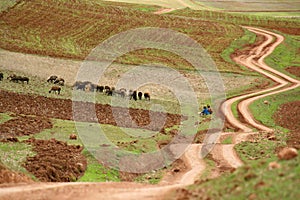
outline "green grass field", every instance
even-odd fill
[[[13,6],[19,1],[17,0],[1,0],[0,5],[0,12],[4,11]]]
[[[26,160],[27,156],[34,156],[35,152],[33,151],[31,146],[24,143],[4,143],[0,142],[0,150],[1,148],[0,155],[0,163],[1,163],[7,168],[14,171],[23,173],[29,176],[35,180],[36,180],[33,175],[28,172],[23,166],[23,165]]]
[[[299,100],[300,90],[300,88],[298,88],[293,90],[276,95],[266,97],[257,101],[256,101],[250,105],[250,109],[253,114],[258,121],[267,126],[272,128],[281,129],[275,122],[273,118],[273,114],[276,112],[280,105],[289,102],[291,102]],[[264,102],[266,100],[270,102],[270,104],[269,105],[263,104],[263,100]]]
[[[285,39],[284,42],[277,47],[272,54],[265,59],[266,64],[283,73],[287,74],[292,77],[299,80],[300,78],[295,76],[295,75],[290,73],[285,70],[288,67],[292,66],[296,66],[300,67],[300,59],[299,55],[300,43],[300,36],[298,35],[296,36],[284,34]]]

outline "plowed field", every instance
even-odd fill
[[[72,101],[62,99],[48,98],[40,96],[35,96],[19,94],[0,90],[0,112],[4,113],[11,112],[16,114],[31,115],[47,118],[54,118],[66,120],[73,120]],[[153,116],[151,120],[159,120],[162,113],[138,109],[129,109],[130,117],[126,117],[125,113],[128,111],[126,108],[116,107],[113,108],[109,105],[96,104],[95,107],[97,119],[92,119],[88,118],[90,110],[85,108],[89,108],[94,107],[92,103],[77,102],[75,105],[78,111],[75,115],[77,120],[84,122],[98,122],[101,124],[107,124],[116,125],[129,128],[138,128],[143,125],[147,129],[157,131],[156,125],[161,123],[160,122],[150,121],[150,116]],[[167,113],[164,128],[171,127],[175,125],[179,125],[182,119],[182,115],[171,114]],[[117,124],[114,118],[113,114],[115,114],[123,120]],[[136,124],[132,124],[132,120],[136,122]],[[146,126],[150,124],[152,126]]]
[[[220,68],[225,67],[224,61],[219,55],[234,39],[242,36],[243,32],[242,28],[234,25],[202,20],[180,18],[173,16],[161,16],[115,6],[100,5],[98,4],[93,5],[80,1],[68,1],[44,0],[24,0],[7,11],[0,14],[0,47],[8,50],[22,52],[26,53],[78,59],[84,59],[89,53],[94,48],[104,40],[118,33],[135,28],[150,27],[169,28],[186,34],[197,41],[204,47],[205,47],[214,58],[215,62],[220,63]],[[168,52],[163,53],[147,49],[134,52],[127,56],[120,58],[117,62],[134,64],[141,63],[161,62],[169,65],[173,63],[182,68],[188,64],[183,60]],[[234,66],[227,63],[226,67],[226,71]],[[240,69],[236,66],[235,70]]]

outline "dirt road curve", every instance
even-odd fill
[[[43,183],[39,183],[0,188],[0,200],[12,199],[16,200],[21,199],[105,199],[163,199],[165,193],[168,193],[170,190],[192,184],[195,180],[205,169],[205,162],[199,157],[200,153],[201,145],[193,144],[185,153],[183,158],[188,170],[179,176],[173,178],[167,175],[158,185],[146,185],[134,183]],[[252,49],[249,54],[237,56],[234,61],[260,73],[277,83],[274,87],[250,94],[240,96],[227,100],[222,106],[221,110],[224,112],[229,123],[240,130],[238,133],[222,133],[222,135],[233,135],[233,144],[225,145],[220,144],[216,145],[212,152],[212,156],[217,162],[219,166],[236,168],[243,164],[236,154],[234,150],[234,145],[242,141],[246,140],[249,134],[257,134],[252,131],[252,127],[262,131],[273,131],[269,128],[256,122],[249,111],[248,107],[250,103],[260,98],[296,88],[300,85],[299,81],[289,77],[271,68],[264,63],[263,59],[273,51],[276,46],[282,42],[284,38],[277,34],[255,28],[244,27],[257,34],[265,37],[265,41]],[[246,123],[244,123],[235,118],[231,110],[231,106],[235,101],[239,101],[238,108]]]

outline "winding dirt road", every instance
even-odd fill
[[[75,200],[88,199],[163,199],[164,195],[174,189],[186,186],[191,184],[205,171],[205,163],[203,159],[200,159],[200,153],[201,145],[197,144],[192,144],[184,154],[183,159],[188,169],[179,176],[172,178],[167,176],[157,185],[149,185],[123,182],[121,183],[37,183],[26,185],[19,185],[0,189],[0,199],[6,200],[11,199],[17,200],[26,199],[71,199]],[[265,38],[264,42],[255,47],[246,55],[240,55],[234,58],[234,61],[251,69],[260,73],[278,84],[274,85],[276,86],[253,93],[232,98],[228,100],[222,105],[221,110],[225,115],[228,122],[233,126],[240,130],[236,133],[222,133],[222,136],[233,135],[233,144],[224,145],[219,142],[211,152],[214,159],[218,163],[218,167],[228,167],[237,168],[243,164],[234,150],[234,145],[246,140],[249,134],[256,134],[260,132],[253,132],[253,127],[260,131],[272,132],[273,130],[255,121],[248,108],[249,105],[254,101],[267,96],[293,89],[300,86],[300,82],[286,75],[271,68],[264,63],[264,58],[270,54],[284,39],[282,36],[268,31],[250,27],[244,27],[249,30]],[[235,118],[231,110],[232,104],[238,102],[238,110],[242,115],[244,120],[240,120]]]

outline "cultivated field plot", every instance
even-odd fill
[[[123,31],[135,28],[150,27],[168,28],[186,34],[201,44],[213,58],[220,70],[225,70],[240,71],[239,67],[232,64],[227,63],[221,58],[220,54],[234,39],[242,36],[243,32],[242,28],[231,24],[222,23],[180,18],[171,16],[160,16],[121,7],[103,5],[80,2],[74,2],[70,3],[66,2],[50,0],[35,0],[31,1],[22,1],[7,12],[3,12],[0,16],[0,47],[12,51],[16,51],[26,53],[68,58],[83,59],[88,55],[90,51],[103,41],[114,35]],[[152,50],[147,49],[133,52],[126,56],[119,58],[117,62],[129,64],[160,63],[171,65],[180,68],[188,68],[188,63],[170,53],[166,52]]]
[[[248,12],[252,11],[257,12],[264,12],[262,11],[271,12],[281,11],[284,12],[289,12],[300,11],[300,1],[294,0],[218,0],[214,1],[208,0],[195,0],[198,2],[207,6],[227,11],[244,11]]]
[[[167,0],[129,0],[110,0],[108,1],[115,2],[123,2],[136,4],[140,4],[155,5],[166,8],[171,8],[178,9],[188,7],[194,9],[200,9],[204,8],[200,5],[196,3],[191,0],[171,0],[173,1]]]

